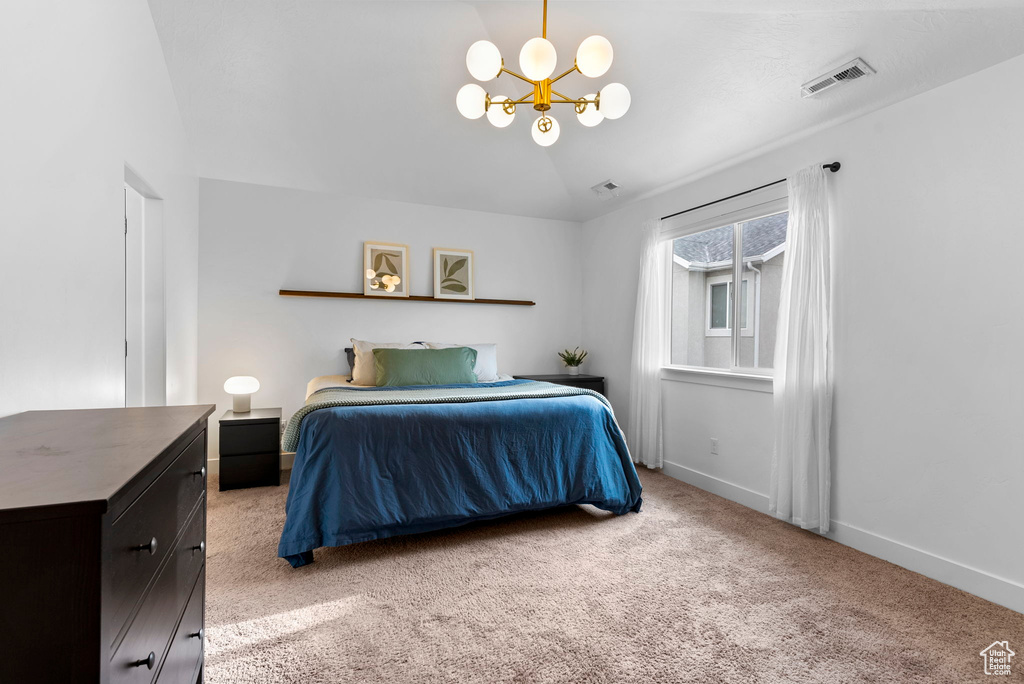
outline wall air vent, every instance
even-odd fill
[[[801,86],[801,93],[804,98],[815,96],[850,81],[877,73],[863,59],[857,58],[806,83]]]
[[[591,187],[591,190],[604,202],[619,196],[621,186],[610,180],[606,180]]]

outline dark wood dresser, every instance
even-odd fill
[[[214,406],[196,406],[27,412],[0,419],[0,641],[3,645],[0,682],[194,682],[202,680],[204,626],[207,420]]]

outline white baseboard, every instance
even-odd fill
[[[663,473],[699,488],[738,503],[762,513],[768,514],[768,497],[759,493],[677,464],[665,461],[663,468]]]
[[[284,452],[281,456],[281,470],[287,470],[291,469],[294,462],[295,453],[289,452]],[[208,472],[211,474],[219,474],[219,467],[220,463],[219,458],[209,458],[207,464]]]
[[[984,571],[949,560],[922,550],[833,519],[830,532],[824,536],[839,543],[892,563],[1024,614],[1024,586],[1012,581],[992,575]],[[769,511],[767,496],[675,463],[665,462],[663,472],[672,477],[765,514]]]

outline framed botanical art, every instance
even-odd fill
[[[474,273],[473,252],[468,250],[434,248],[434,299],[447,299],[470,300],[474,299]]]
[[[364,242],[364,295],[388,297],[409,297],[408,275],[409,271],[409,249],[407,245],[388,243]]]

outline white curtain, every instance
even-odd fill
[[[660,373],[665,346],[667,323],[666,319],[667,283],[666,277],[670,242],[660,237],[661,220],[651,219],[644,222],[633,341],[627,440],[634,462],[642,463],[650,468],[660,468],[663,464]]]
[[[802,170],[788,180],[789,214],[774,364],[774,418],[775,436],[768,509],[776,517],[808,529],[828,532],[830,519],[830,453],[829,446],[833,388],[831,346],[831,314],[828,198],[825,172],[819,164]]]

